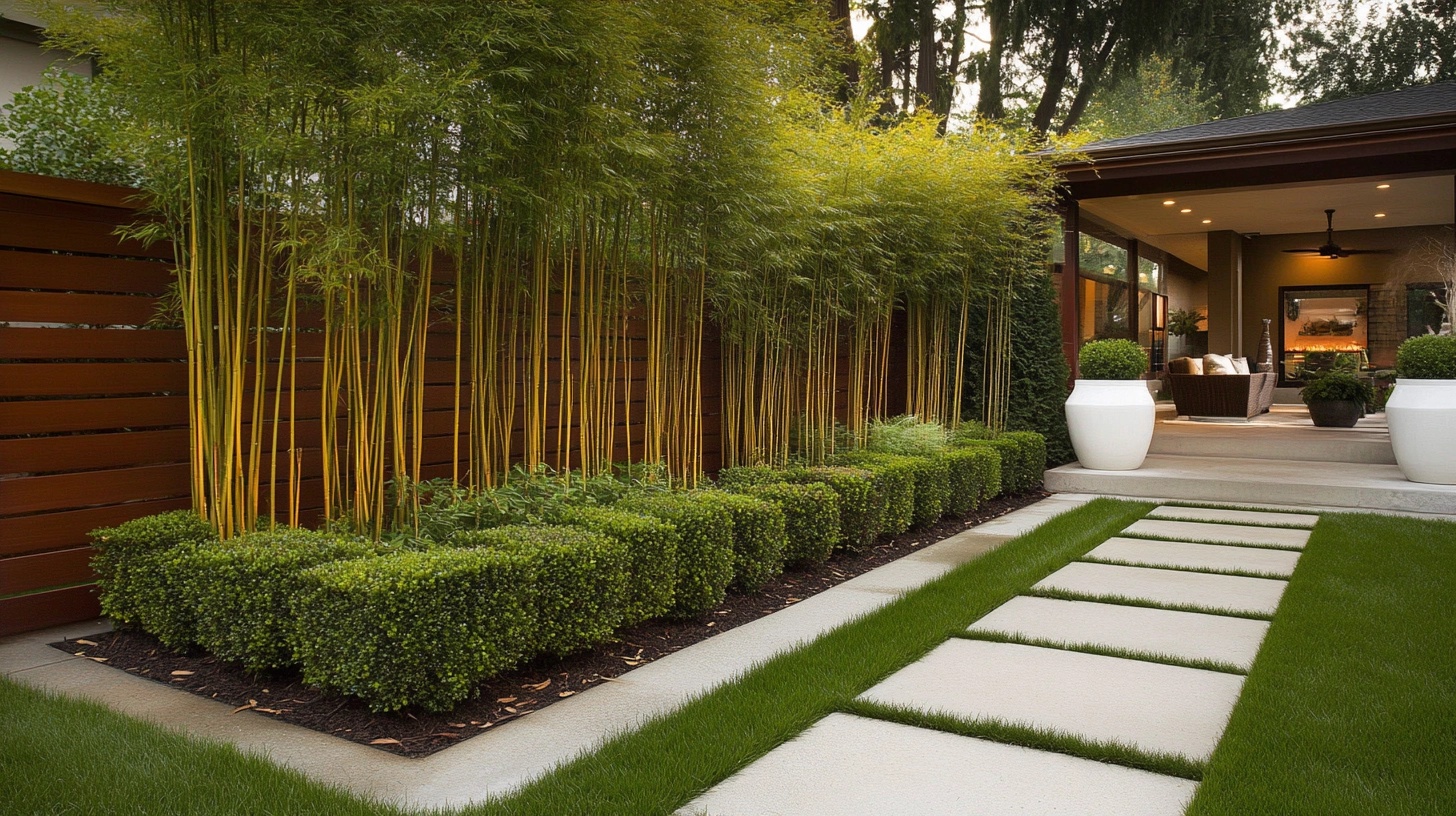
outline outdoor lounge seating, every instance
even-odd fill
[[[1276,375],[1268,372],[1240,373],[1204,373],[1202,361],[1189,358],[1179,358],[1169,362],[1168,366],[1171,391],[1178,414],[1194,418],[1238,418],[1246,420],[1267,412],[1272,404]]]

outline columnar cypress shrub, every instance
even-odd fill
[[[730,513],[734,554],[734,586],[745,591],[755,591],[783,571],[787,538],[784,512],[777,504],[745,495],[716,490],[703,490],[686,494],[690,500],[721,506]]]
[[[877,488],[875,474],[867,469],[839,466],[821,466],[788,471],[785,475],[791,482],[825,484],[837,493],[840,521],[839,546],[857,549],[872,544],[884,527],[885,497]]]
[[[617,509],[648,515],[671,523],[679,533],[675,594],[670,614],[684,618],[695,617],[713,609],[721,603],[734,574],[733,522],[728,510],[720,505],[693,500],[689,494],[678,493],[630,497],[613,506]]]
[[[875,475],[877,492],[885,509],[880,532],[895,536],[908,530],[915,520],[917,476],[915,460],[911,457],[855,451],[835,456],[835,463],[847,465],[869,471]]]
[[[482,547],[517,553],[531,560],[535,585],[535,651],[562,656],[608,639],[624,618],[629,563],[624,544],[607,536],[574,527],[514,525],[459,533],[448,542],[453,547]]]
[[[628,568],[628,579],[622,625],[630,625],[666,614],[672,608],[678,572],[679,533],[673,524],[647,515],[602,507],[567,508],[559,517],[560,522],[605,535],[622,543],[626,549]]]
[[[436,548],[421,552],[402,552],[376,558],[332,562],[303,571],[295,601],[294,651],[302,665],[304,681],[330,691],[362,698],[373,711],[394,711],[414,704],[431,711],[444,711],[467,698],[481,680],[515,666],[532,648],[535,630],[535,557],[513,549],[473,548]]]
[[[138,626],[173,648],[188,645],[195,640],[195,618],[190,608],[179,602],[177,554],[194,545],[214,539],[217,535],[209,523],[191,511],[181,510],[131,520],[115,527],[94,530],[89,534],[96,552],[90,564],[97,575],[102,613],[115,621]]]
[[[173,601],[196,611],[196,642],[223,660],[237,662],[253,672],[278,667],[294,662],[288,639],[294,625],[292,602],[301,585],[301,571],[326,562],[372,556],[378,551],[372,542],[300,529],[284,529],[251,533],[224,541],[213,541],[194,547],[179,560],[181,593]]]
[[[995,450],[983,447],[965,447],[949,450],[943,455],[949,469],[950,483],[950,492],[948,500],[948,512],[957,515],[969,512],[977,507],[986,499],[999,494],[1001,486],[1001,457]]]
[[[759,485],[748,488],[747,495],[773,503],[781,509],[784,515],[787,544],[784,557],[785,564],[817,563],[829,557],[840,537],[840,515],[838,495],[830,486],[820,483],[780,483]]]

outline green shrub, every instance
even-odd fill
[[[675,589],[670,614],[679,617],[695,617],[713,609],[721,603],[733,578],[734,555],[732,518],[724,507],[691,499],[687,493],[672,493],[655,495],[631,496],[616,505],[616,509],[648,515],[670,523],[677,529],[679,535]]]
[[[605,535],[620,542],[626,549],[628,579],[622,625],[630,625],[666,614],[672,607],[678,570],[679,533],[673,524],[650,516],[604,507],[579,507],[564,511],[558,518],[560,522]]]
[[[719,505],[730,513],[734,555],[734,587],[745,591],[754,592],[783,571],[787,539],[784,511],[776,504],[745,495],[717,490],[703,490],[687,494],[692,500]]]
[[[872,544],[884,527],[885,497],[877,487],[876,474],[866,469],[850,467],[822,466],[788,471],[785,476],[794,483],[819,483],[828,486],[837,494],[839,513],[839,546],[858,549]]]
[[[606,640],[623,620],[628,578],[628,559],[625,545],[607,536],[574,527],[511,525],[497,528],[459,533],[447,543],[453,547],[481,547],[516,553],[530,559],[535,577],[535,608],[536,626],[534,651],[561,656]]]
[[[377,548],[370,542],[306,530],[286,528],[245,534],[232,539],[197,545],[181,559],[180,593],[176,601],[193,609],[196,616],[196,642],[223,660],[237,662],[253,672],[275,668],[293,663],[288,634],[294,629],[292,601],[301,587],[301,571],[319,564],[374,555]]]
[[[985,500],[998,494],[1001,488],[1001,455],[993,449],[982,446],[969,446],[946,451],[943,456],[949,468],[950,490],[947,512],[958,515],[965,514],[976,508]]]
[[[748,489],[747,494],[777,505],[783,512],[787,542],[783,561],[788,564],[797,564],[821,562],[829,557],[840,537],[840,515],[838,494],[830,486],[820,483],[781,483],[759,485]]]
[[[1148,356],[1135,341],[1124,339],[1094,340],[1084,345],[1079,352],[1079,368],[1081,378],[1092,380],[1134,380],[1139,378],[1148,370]]]
[[[865,449],[873,452],[917,456],[931,456],[945,449],[947,442],[946,430],[940,423],[920,421],[915,415],[904,415],[888,420],[875,419],[870,422],[868,428],[868,437]]]
[[[172,648],[186,646],[195,640],[195,617],[187,606],[178,601],[178,551],[216,538],[216,533],[210,524],[190,510],[180,510],[131,520],[115,527],[94,530],[90,534],[96,553],[90,564],[97,575],[102,613],[115,621],[140,627]]]
[[[915,484],[914,492],[915,498],[914,521],[916,526],[926,526],[934,523],[947,513],[950,497],[951,483],[948,463],[940,455],[924,457],[910,457],[914,460]]]
[[[535,559],[514,549],[434,549],[422,552],[401,552],[377,558],[333,562],[306,570],[300,575],[301,590],[295,597],[294,651],[303,667],[304,681],[324,689],[361,698],[375,711],[394,711],[414,704],[431,711],[443,711],[469,696],[481,680],[517,665],[532,646],[535,630]]]
[[[769,484],[783,483],[786,479],[785,471],[765,466],[739,466],[720,470],[717,476],[716,482],[722,489],[734,491],[741,491],[754,486]]]
[[[1401,344],[1397,352],[1396,367],[1396,377],[1404,379],[1456,379],[1456,336],[1444,335],[1425,335],[1408,339]]]
[[[1048,457],[1045,437],[1035,432],[1019,431],[1003,432],[998,439],[1010,440],[1016,444],[1018,452],[1018,488],[1016,492],[1023,492],[1034,489],[1043,482]]]
[[[1374,399],[1374,388],[1353,374],[1341,371],[1324,374],[1311,378],[1301,390],[1301,398],[1306,405],[1319,401],[1358,401],[1362,406]]]
[[[910,457],[855,451],[838,455],[833,459],[836,464],[848,465],[870,471],[876,477],[877,501],[884,508],[880,532],[892,535],[898,535],[908,530],[915,520],[916,502],[916,460]]]

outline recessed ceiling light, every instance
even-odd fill
[[[1211,224],[1213,220],[1209,219],[1203,219],[1202,222],[1204,224]]]
[[[1384,183],[1377,185],[1377,189],[1388,189],[1391,185],[1388,183]]]
[[[1182,208],[1179,212],[1185,214],[1190,213],[1192,212],[1191,208]]]
[[[1382,218],[1386,217],[1386,213],[1381,212],[1383,213],[1377,213],[1373,216],[1377,218]]]
[[[1175,200],[1165,200],[1162,202],[1164,206],[1171,206],[1175,204]]]

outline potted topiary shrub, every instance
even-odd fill
[[[1411,481],[1438,484],[1456,484],[1456,335],[1427,335],[1409,339],[1402,344],[1397,352],[1396,385],[1385,405],[1391,440],[1397,462],[1406,478]]]
[[[1072,444],[1078,460],[1084,468],[1099,470],[1132,470],[1141,467],[1150,446],[1154,428],[1156,409],[1153,399],[1142,377],[1148,368],[1148,359],[1142,348],[1130,339],[1092,341],[1083,346],[1079,355],[1080,377],[1064,405]]]
[[[1301,392],[1301,397],[1307,406],[1314,425],[1320,427],[1353,427],[1364,414],[1365,407],[1374,397],[1373,388],[1349,371],[1331,371],[1309,377]]]

